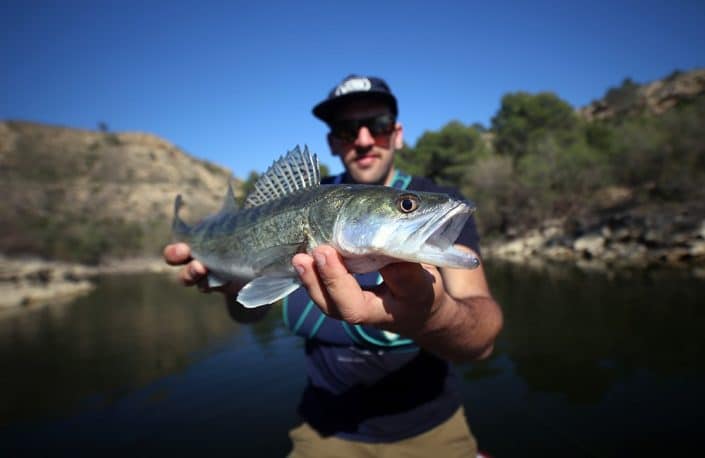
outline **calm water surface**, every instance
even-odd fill
[[[0,456],[151,455],[169,453],[174,456],[284,456],[290,448],[286,431],[298,423],[295,411],[299,394],[305,383],[302,342],[283,328],[278,309],[258,325],[239,325],[230,319],[219,295],[204,295],[175,285],[170,277],[156,275],[103,277],[95,291],[71,303],[0,313]],[[456,366],[462,378],[466,411],[481,448],[496,457],[571,456],[668,456],[693,446],[700,456],[705,450],[701,433],[705,418],[705,282],[681,272],[655,271],[609,276],[564,268],[539,271],[502,265],[487,265],[490,282],[505,311],[505,327],[493,356],[485,362]]]

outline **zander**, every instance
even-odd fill
[[[237,301],[250,308],[272,303],[290,294],[300,286],[299,278],[291,263],[292,256],[300,252],[311,252],[317,245],[328,244],[341,254],[348,269],[355,273],[371,272],[393,262],[408,261],[452,268],[476,268],[480,262],[476,256],[454,247],[454,243],[474,208],[471,202],[454,199],[445,194],[400,190],[384,186],[351,184],[321,185],[317,156],[297,147],[277,161],[260,177],[242,209],[238,208],[230,185],[221,210],[190,227],[180,219],[178,212],[183,203],[180,195],[176,197],[172,230],[175,240],[190,244],[192,256],[208,267],[208,286],[215,287],[234,280],[245,284],[238,294]]]

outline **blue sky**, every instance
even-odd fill
[[[673,71],[705,67],[705,3],[701,1],[612,1],[568,2],[384,1],[325,2],[321,1],[211,1],[63,0],[45,1],[5,0],[0,6],[0,120],[18,119],[92,129],[104,121],[112,131],[142,131],[159,135],[197,157],[228,167],[237,177],[245,177],[250,170],[263,171],[277,157],[296,144],[307,144],[335,173],[342,169],[325,144],[326,127],[309,112],[343,76],[354,72],[385,77],[398,97],[406,141],[413,145],[425,130],[437,130],[451,120],[488,125],[505,93],[519,91],[552,91],[576,107],[585,105],[629,77],[640,83],[666,76]]]

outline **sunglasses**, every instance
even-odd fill
[[[363,126],[367,128],[372,136],[376,137],[384,135],[389,135],[395,130],[396,122],[394,116],[387,114],[377,116],[368,118],[360,119],[341,120],[331,121],[330,126],[332,135],[337,138],[343,141],[350,142],[354,141],[358,137],[359,129]]]

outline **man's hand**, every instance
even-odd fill
[[[164,259],[168,264],[173,266],[184,265],[184,267],[179,271],[178,278],[181,283],[186,286],[192,286],[198,284],[204,280],[207,274],[207,269],[198,261],[192,259],[189,246],[184,243],[174,243],[166,246],[163,252]]]
[[[443,296],[442,280],[437,269],[413,263],[403,262],[392,264],[384,267],[380,270],[385,282],[378,286],[363,289],[353,275],[349,273],[338,253],[331,246],[321,246],[314,249],[312,256],[301,254],[296,255],[292,261],[311,297],[327,315],[355,324],[367,324],[409,336],[416,334],[439,304],[437,299]]]
[[[494,341],[502,326],[502,311],[490,295],[482,267],[475,269],[439,269],[433,266],[404,262],[391,264],[380,269],[385,283],[369,288],[362,288],[346,268],[340,255],[330,246],[318,246],[311,255],[297,254],[292,261],[311,297],[323,312],[332,317],[354,324],[365,324],[392,331],[413,339],[421,346],[443,357],[454,360],[470,360],[488,356],[493,348]]]
[[[210,288],[207,284],[207,268],[200,262],[191,257],[190,247],[184,243],[174,243],[166,246],[163,252],[164,258],[167,263],[174,266],[183,265],[184,267],[178,272],[178,278],[181,283],[186,286],[192,286],[196,285],[202,292],[218,291],[230,295],[236,295],[243,285],[232,282],[217,288]]]

